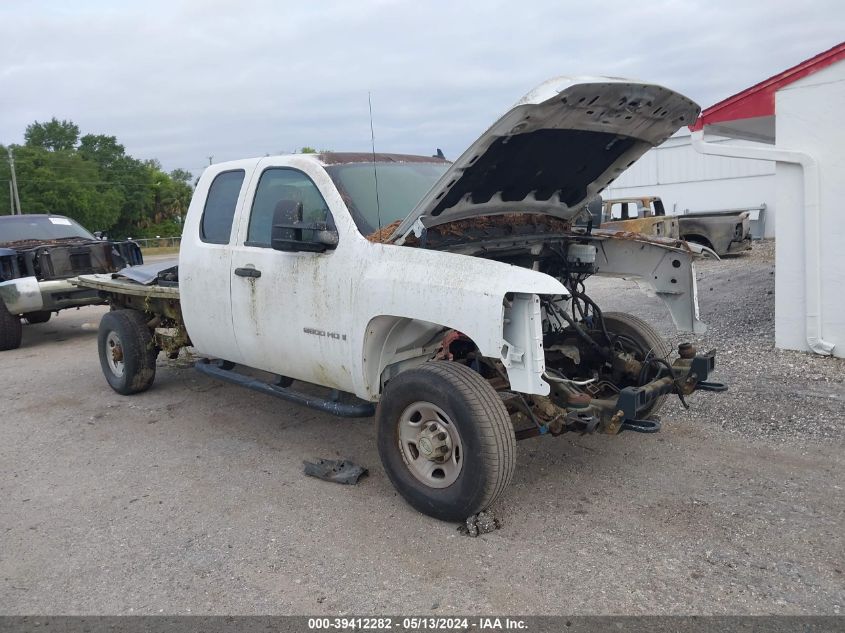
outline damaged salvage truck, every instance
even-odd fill
[[[714,353],[700,354],[688,343],[673,352],[649,323],[626,313],[604,312],[585,291],[585,280],[596,274],[637,279],[664,299],[679,329],[700,333],[693,259],[701,248],[681,241],[574,226],[585,205],[642,154],[697,117],[699,108],[687,98],[657,85],[605,78],[558,78],[541,84],[522,99],[452,163],[438,158],[372,153],[274,156],[210,165],[200,179],[185,222],[179,262],[133,268],[124,275],[83,275],[78,284],[98,291],[112,306],[99,327],[99,359],[108,384],[121,395],[141,392],[152,386],[159,352],[174,356],[189,345],[205,357],[195,365],[203,373],[340,416],[376,416],[378,450],[385,470],[397,490],[416,510],[443,520],[461,520],[489,506],[504,491],[514,472],[517,440],[543,434],[658,430],[655,414],[668,396],[725,388],[708,380],[714,368]]]
[[[81,274],[114,272],[143,262],[139,245],[129,241],[112,241],[96,237],[70,218],[51,214],[26,214],[0,217],[0,352],[20,347],[22,336],[22,318],[29,324],[47,323],[53,312],[105,302],[96,290],[75,286],[70,280]]]

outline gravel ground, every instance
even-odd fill
[[[729,392],[694,396],[690,401],[706,403],[706,416],[695,406],[686,412],[676,398],[672,398],[662,413],[684,420],[697,420],[703,417],[709,423],[715,423],[729,433],[752,437],[768,437],[784,443],[798,437],[822,440],[845,437],[845,360],[774,348],[774,240],[755,242],[750,253],[717,261],[704,259],[696,264],[702,320],[709,326],[706,335],[695,337],[677,333],[663,302],[656,298],[645,298],[634,282],[593,278],[588,289],[604,308],[631,312],[649,320],[674,344],[688,340],[692,340],[700,351],[716,349],[717,372],[714,379],[729,384]]]
[[[720,377],[732,385],[728,394],[695,394],[688,413],[670,400],[659,435],[537,437],[519,444],[515,479],[494,509],[503,527],[474,539],[460,535],[455,525],[434,521],[411,510],[392,489],[378,462],[372,420],[340,420],[206,378],[182,364],[160,361],[156,385],[147,393],[125,399],[106,387],[96,359],[96,329],[102,307],[65,313],[44,326],[25,326],[23,348],[3,353],[0,374],[3,389],[0,442],[0,613],[430,614],[835,614],[845,607],[845,455],[838,425],[843,414],[828,395],[842,396],[842,362],[771,350],[771,259],[761,247],[751,257],[701,265],[702,308],[713,329],[703,342],[720,348]],[[358,486],[339,486],[302,475],[302,459],[348,458],[371,469]],[[666,314],[627,287],[615,289],[598,280],[594,294],[650,316],[667,328]]]

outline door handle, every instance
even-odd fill
[[[242,267],[234,269],[234,274],[238,276],[250,278],[261,278],[261,271],[254,268]]]

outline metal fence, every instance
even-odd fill
[[[153,238],[143,238],[139,239],[131,238],[126,238],[138,244],[141,249],[160,248],[174,248],[178,249],[180,246],[181,237],[157,237]]]

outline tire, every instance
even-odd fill
[[[419,368],[402,372],[387,384],[376,411],[376,419],[379,454],[386,473],[396,489],[410,505],[420,512],[444,521],[460,521],[489,507],[509,484],[515,468],[516,439],[509,416],[499,396],[484,378],[466,366],[449,361],[431,361]],[[448,458],[442,463],[426,458],[424,451],[431,449],[432,442],[425,443],[422,434],[430,431],[429,421],[438,430],[432,441],[445,441],[449,446]]]
[[[39,311],[35,312],[26,313],[23,315],[26,320],[28,324],[40,324],[47,323],[50,319],[52,315],[50,311]]]
[[[16,349],[20,346],[22,335],[22,326],[20,318],[16,315],[10,314],[3,301],[0,299],[0,351],[4,351]]]
[[[634,340],[643,348],[656,357],[666,359],[671,352],[669,345],[663,338],[649,323],[631,314],[619,312],[604,312],[603,316],[606,328],[611,333],[622,334]],[[655,399],[651,405],[639,414],[644,418],[656,414],[666,401],[669,396],[664,394]]]
[[[121,309],[106,313],[101,319],[98,335],[98,346],[101,368],[106,379],[113,390],[123,395],[129,395],[146,391],[153,383],[155,378],[157,350],[155,346],[144,314],[136,310]]]

